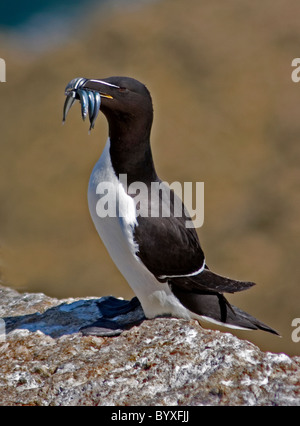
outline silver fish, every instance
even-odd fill
[[[88,91],[89,107],[89,116],[90,124],[92,119],[92,118],[94,110],[95,104],[95,97],[93,92],[92,91]]]
[[[85,120],[88,114],[89,108],[89,99],[86,90],[77,89],[77,93],[79,96],[81,105],[81,109],[82,119]]]
[[[101,97],[99,93],[98,92],[94,92],[94,97],[95,103],[93,112],[92,117],[90,121],[90,127],[89,132],[94,128],[95,122],[99,113],[101,104]]]
[[[63,118],[62,123],[64,124],[66,120],[67,115],[69,111],[74,103],[76,99],[75,97],[76,95],[74,91],[69,91],[64,104],[63,111]]]
[[[86,80],[85,78],[74,78],[68,83],[65,89],[65,93],[67,96],[69,92],[78,89],[83,85]]]

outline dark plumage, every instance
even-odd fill
[[[145,86],[136,80],[125,77],[112,77],[102,80],[87,80],[80,86],[80,90],[91,90],[101,94],[101,110],[107,119],[109,127],[109,138],[106,147],[91,176],[89,191],[89,206],[96,227],[114,261],[137,295],[148,318],[158,315],[170,315],[187,318],[194,317],[198,319],[202,317],[232,327],[251,329],[258,329],[279,334],[274,330],[240,309],[230,305],[223,293],[233,293],[251,288],[255,283],[238,281],[218,275],[208,269],[195,228],[186,228],[186,220],[190,220],[189,215],[181,201],[171,191],[171,208],[170,217],[163,217],[162,212],[165,203],[164,192],[168,191],[157,175],[153,161],[150,143],[150,135],[153,118],[152,100],[149,92]],[[100,218],[95,212],[97,204],[97,185],[104,179],[108,179],[116,188],[120,188],[119,175],[126,175],[128,186],[136,181],[141,182],[149,189],[146,198],[139,201],[139,216],[136,212],[137,204],[133,209],[132,202],[137,195],[129,192],[127,186],[118,199],[119,210],[126,206],[126,214],[117,218]],[[150,198],[150,187],[153,182],[162,184],[159,200]],[[175,217],[173,209],[175,203],[181,205],[182,213],[181,217]],[[154,209],[157,213],[155,218],[151,213]]]

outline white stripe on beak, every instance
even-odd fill
[[[94,79],[90,79],[86,81],[88,82],[92,82],[101,83],[101,84],[116,88],[120,88],[121,87],[116,85],[100,80]]]

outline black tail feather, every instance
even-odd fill
[[[209,292],[198,292],[196,293],[184,290],[172,283],[171,287],[174,294],[184,306],[192,312],[200,316],[203,316],[216,322],[224,324],[224,326],[240,328],[252,330],[263,330],[278,335],[278,332],[249,314],[230,304],[222,294]]]
[[[252,282],[247,282],[235,280],[221,276],[213,272],[208,269],[204,269],[202,272],[194,276],[190,276],[171,278],[168,279],[169,284],[173,285],[174,284],[184,290],[196,292],[211,291],[221,293],[232,293],[242,291],[250,288],[256,284]]]

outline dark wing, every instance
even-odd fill
[[[182,202],[176,195],[161,183],[161,190],[158,203],[151,198],[141,203],[140,214],[137,219],[138,223],[134,230],[134,238],[139,248],[137,255],[148,269],[161,281],[167,281],[175,291],[193,294],[202,292],[219,293],[232,293],[248,289],[255,283],[235,280],[218,275],[209,270],[207,266],[203,269],[205,258],[196,232],[194,227],[190,228],[185,225],[191,223],[191,219]],[[199,270],[202,271],[195,275],[190,275]],[[180,216],[178,209],[179,204],[181,209]],[[153,218],[153,212],[158,216]],[[169,217],[165,214],[169,211]],[[156,203],[153,209],[153,202]],[[157,209],[159,204],[159,211]]]
[[[193,273],[202,267],[204,260],[204,254],[201,248],[197,233],[194,227],[190,228],[186,227],[187,221],[191,222],[191,219],[182,202],[173,191],[170,191],[165,185],[161,183],[162,190],[159,193],[159,208],[158,210],[157,198],[149,203],[145,203],[147,210],[142,208],[137,219],[138,223],[134,230],[134,238],[140,248],[137,254],[145,265],[156,277],[165,276],[184,275]],[[169,211],[170,216],[166,217]],[[155,215],[160,217],[153,217]]]

